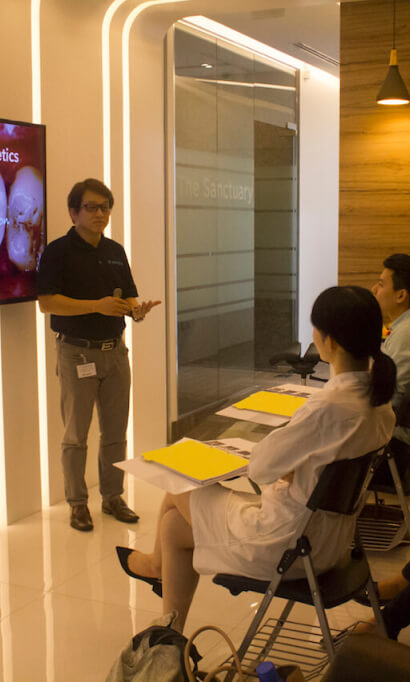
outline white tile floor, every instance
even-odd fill
[[[161,491],[140,481],[129,482],[129,498],[142,518],[136,526],[121,524],[100,512],[100,499],[96,489],[90,490],[90,507],[96,527],[92,533],[80,533],[70,528],[68,521],[68,508],[62,503],[17,523],[0,532],[0,627],[1,643],[0,678],[2,682],[103,682],[115,658],[133,635],[150,624],[161,612],[161,601],[145,583],[129,580],[118,565],[114,545],[135,546],[147,551],[151,546],[155,525],[156,512],[162,495]],[[258,601],[255,594],[246,594],[233,598],[222,588],[213,585],[210,577],[203,577],[200,583],[187,625],[187,634],[206,623],[221,626],[238,645]],[[410,547],[403,546],[387,554],[371,554],[375,578],[394,574],[410,557]],[[216,633],[206,633],[198,639],[198,648],[205,657],[202,668],[206,669],[224,658],[226,649]],[[352,602],[329,613],[331,625],[342,628],[354,621],[368,617],[369,610]],[[313,610],[307,607],[298,607],[295,619],[310,623],[315,621]],[[277,598],[272,605],[272,615],[278,615],[284,603]],[[401,639],[410,645],[410,632],[405,632]]]

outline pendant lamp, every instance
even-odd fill
[[[390,63],[388,72],[379,92],[377,98],[377,103],[385,105],[399,105],[408,104],[410,100],[409,94],[405,84],[400,74],[397,62],[397,52],[395,44],[396,16],[396,0],[393,0],[393,46],[390,53]]]

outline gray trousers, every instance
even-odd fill
[[[57,368],[61,389],[61,411],[65,429],[62,445],[62,462],[66,498],[71,506],[87,503],[88,496],[85,475],[87,448],[87,439],[92,417],[94,404],[96,404],[100,429],[100,438],[98,462],[99,468],[99,485],[102,496],[107,498],[123,493],[123,472],[112,464],[125,459],[126,445],[126,432],[128,420],[130,380],[130,370],[127,349],[121,339],[114,349],[105,351],[78,347],[57,339]],[[76,366],[95,362],[96,375],[79,378]]]

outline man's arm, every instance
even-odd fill
[[[131,307],[129,303],[125,300],[120,298],[109,296],[98,299],[91,300],[75,299],[59,294],[51,295],[38,295],[40,310],[44,313],[50,313],[63,316],[73,316],[97,313],[109,316],[121,317],[130,313]]]

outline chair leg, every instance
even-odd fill
[[[405,495],[404,494],[403,488],[400,477],[398,473],[397,466],[394,457],[390,456],[388,459],[390,470],[396,490],[397,494],[403,514],[404,519],[408,534],[410,535],[410,513]]]
[[[291,600],[288,600],[280,616],[277,621],[277,623],[273,629],[271,634],[268,640],[263,648],[259,657],[263,662],[271,650],[283,626],[286,622],[290,613],[294,606],[295,602]]]
[[[261,495],[261,490],[259,486],[253,481],[249,478],[248,477],[248,481],[251,486],[253,490],[257,495]]]
[[[278,585],[281,579],[279,574],[271,583],[265,594],[247,631],[237,652],[240,663],[245,655],[251,642],[259,628],[261,622],[273,598]],[[233,679],[236,671],[229,671],[224,679],[224,682],[228,682]]]
[[[374,613],[375,621],[377,628],[382,636],[387,637],[386,627],[380,611],[380,607],[377,595],[375,589],[373,581],[370,576],[365,588],[369,597],[369,600]]]
[[[327,617],[325,612],[321,595],[317,579],[313,570],[313,567],[310,555],[308,555],[303,557],[304,566],[314,604],[323,636],[323,642],[330,662],[335,656],[335,646],[331,635]]]

